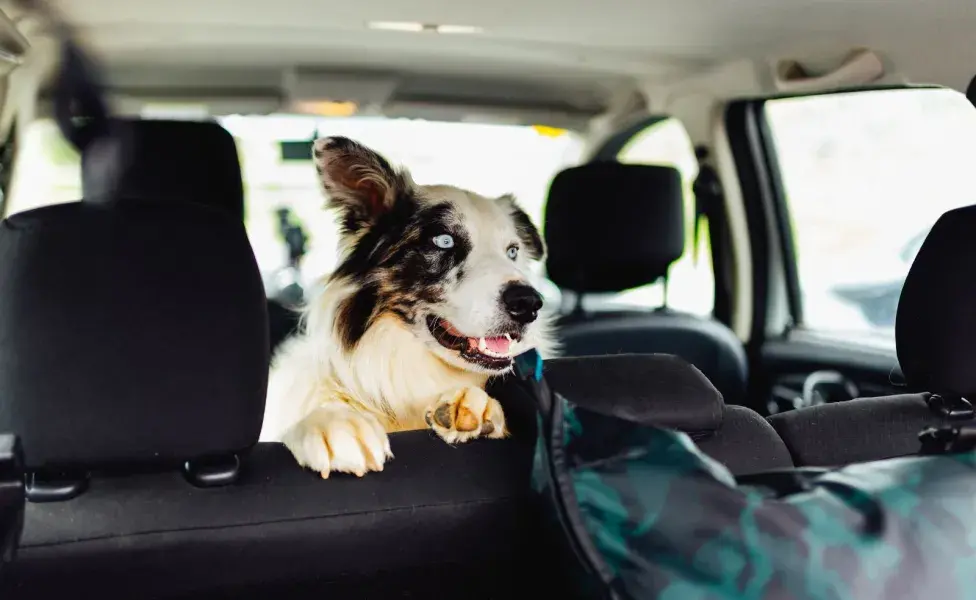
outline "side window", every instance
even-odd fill
[[[711,314],[714,307],[714,281],[707,227],[700,227],[697,254],[695,250],[695,200],[692,187],[698,172],[698,164],[693,145],[684,127],[678,119],[670,118],[651,125],[633,138],[617,156],[619,162],[631,164],[647,164],[671,166],[677,168],[681,173],[685,188],[686,246],[684,255],[673,264],[669,272],[668,297],[668,306],[677,310],[705,316]],[[615,298],[620,302],[648,307],[661,306],[664,301],[664,290],[663,281],[624,292]]]
[[[803,328],[817,333],[893,347],[896,307],[907,272],[927,232],[943,212],[975,202],[971,195],[972,147],[976,140],[976,111],[961,93],[944,89],[900,89],[845,93],[767,101],[765,109],[774,144],[791,221],[798,277],[802,295]]]
[[[80,156],[70,143],[64,139],[56,123],[50,119],[41,119],[32,122],[24,129],[17,154],[14,160],[13,171],[5,212],[11,214],[45,206],[76,201],[81,198],[81,181]]]

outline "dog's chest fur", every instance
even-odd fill
[[[282,432],[291,427],[324,402],[342,401],[378,417],[388,431],[425,429],[424,413],[441,395],[471,386],[484,388],[488,375],[463,370],[447,364],[432,353],[400,319],[392,314],[381,315],[367,330],[351,352],[344,351],[334,335],[327,335],[336,328],[324,324],[334,324],[341,300],[349,295],[348,285],[333,282],[308,314],[307,330],[320,335],[299,335],[285,343],[277,354],[271,373],[265,421],[261,440],[277,440]]]
[[[462,370],[447,364],[431,353],[395,315],[383,315],[376,321],[346,361],[338,361],[335,367],[338,383],[355,397],[361,398],[383,411],[388,431],[419,429],[425,428],[424,411],[442,395],[469,386],[484,388],[488,376]]]

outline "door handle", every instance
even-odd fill
[[[823,370],[813,372],[805,378],[802,391],[802,406],[812,406],[829,403],[828,397],[817,389],[824,386],[837,386],[843,388],[847,396],[844,400],[849,400],[858,397],[859,389],[851,380],[839,372],[831,370]]]

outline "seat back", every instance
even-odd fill
[[[976,356],[971,355],[972,341],[976,336],[976,315],[972,308],[976,298],[976,281],[970,272],[976,259],[976,205],[946,212],[932,228],[917,255],[905,280],[898,306],[895,331],[898,360],[907,385],[905,395],[859,399],[793,410],[772,416],[769,420],[788,446],[797,466],[831,466],[915,454],[920,449],[919,433],[926,428],[968,422],[975,417],[971,398],[976,398],[976,372],[971,368]]]
[[[748,374],[744,347],[731,330],[714,320],[662,309],[604,311],[589,313],[583,309],[582,298],[587,295],[619,292],[665,279],[671,265],[682,256],[685,246],[685,206],[680,171],[670,167],[605,163],[590,164],[565,170],[554,178],[546,207],[545,234],[548,248],[547,271],[549,278],[563,290],[573,293],[579,301],[574,311],[560,318],[558,332],[564,356],[581,356],[626,353],[668,353],[680,356],[700,369],[720,389],[727,403],[736,404],[743,400]]]

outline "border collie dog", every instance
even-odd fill
[[[500,438],[508,435],[502,407],[483,390],[489,377],[510,371],[514,356],[533,347],[545,356],[552,350],[549,322],[540,313],[544,299],[529,282],[529,264],[542,259],[546,248],[536,228],[510,195],[490,199],[452,186],[417,186],[406,170],[395,169],[379,154],[348,138],[334,137],[315,140],[312,157],[330,207],[338,212],[341,224],[339,265],[303,311],[304,331],[283,344],[272,364],[262,440],[283,441],[300,464],[328,477],[332,471],[358,475],[381,470],[391,455],[388,432],[429,428],[449,444],[481,437]]]

